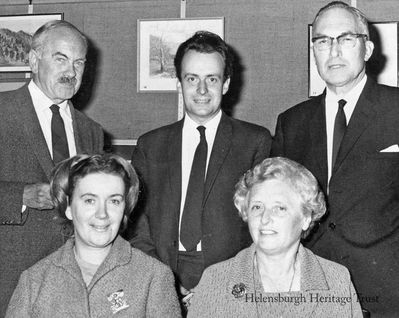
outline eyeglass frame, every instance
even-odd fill
[[[312,41],[313,46],[318,50],[321,51],[325,51],[332,48],[334,40],[337,40],[337,44],[341,46],[342,48],[342,44],[340,43],[340,39],[342,39],[348,35],[353,36],[357,39],[361,37],[365,38],[367,42],[368,38],[368,35],[366,34],[358,33],[346,32],[336,37],[332,37],[325,35],[316,37],[312,37],[311,41]],[[314,45],[314,41],[315,42],[320,39],[324,39],[322,38],[329,39],[330,41],[328,47],[325,49],[321,49]],[[349,47],[351,48],[355,47],[356,45],[353,46],[353,47]]]

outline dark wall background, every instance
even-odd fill
[[[235,79],[235,84],[226,100],[228,105],[232,105],[231,114],[235,117],[262,125],[274,132],[276,117],[282,111],[308,98],[308,52],[307,25],[311,22],[318,9],[330,1],[318,0],[186,0],[186,17],[225,17],[225,39],[234,49],[239,61],[239,77]],[[180,0],[120,0],[108,1],[104,0],[90,1],[34,0],[34,13],[64,12],[64,19],[74,24],[86,34],[92,43],[84,84],[75,100],[75,104],[104,127],[112,138],[126,140],[137,139],[142,133],[177,120],[177,93],[137,93],[137,19],[154,18],[178,18],[180,14]],[[373,21],[399,21],[399,8],[397,0],[357,0],[357,7],[361,10]],[[0,15],[26,14],[28,9],[27,0],[0,0]],[[1,74],[0,80],[4,82],[25,74]]]

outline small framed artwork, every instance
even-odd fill
[[[374,48],[372,56],[366,64],[366,71],[368,75],[375,79],[378,83],[396,87],[398,86],[398,28],[399,22],[373,22],[369,24],[370,39],[374,44]],[[309,97],[313,97],[322,93],[325,88],[325,83],[318,74],[317,68],[314,57],[311,39],[312,37],[312,26],[308,24],[309,48],[308,58],[309,68]]]
[[[30,49],[31,40],[33,35],[38,28],[50,20],[63,20],[63,13],[55,13],[53,14],[34,14],[18,15],[0,16],[0,72],[30,72],[30,68],[28,62],[28,56]]]
[[[182,19],[155,19],[157,20],[142,19],[138,20],[138,44],[137,51],[138,61],[137,69],[138,83],[137,88],[138,92],[154,92],[177,91],[176,78],[173,61],[179,45],[193,35],[196,31],[203,30],[212,32],[224,39],[224,17],[218,18],[204,18]]]

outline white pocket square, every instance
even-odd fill
[[[392,145],[382,150],[379,151],[381,152],[399,152],[399,148],[398,144],[394,144],[396,145]]]

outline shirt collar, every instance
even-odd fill
[[[54,103],[37,85],[33,80],[31,80],[28,86],[29,91],[32,98],[32,100],[34,107],[36,111],[45,111],[49,109],[51,105],[55,104]],[[60,108],[61,112],[63,110],[70,118],[71,116],[69,107],[67,99],[65,101],[59,104],[57,104]]]
[[[220,109],[219,112],[211,119],[204,124],[199,124],[194,121],[190,116],[186,115],[184,118],[184,127],[185,127],[191,130],[194,129],[196,130],[198,126],[203,126],[206,128],[206,132],[212,131],[216,131],[221,119],[222,113]]]
[[[326,92],[326,101],[328,102],[337,103],[339,100],[344,99],[347,103],[348,104],[353,105],[357,105],[356,104],[365,85],[367,80],[367,75],[365,75],[360,82],[347,93],[344,95],[337,95],[331,90],[327,87]]]

